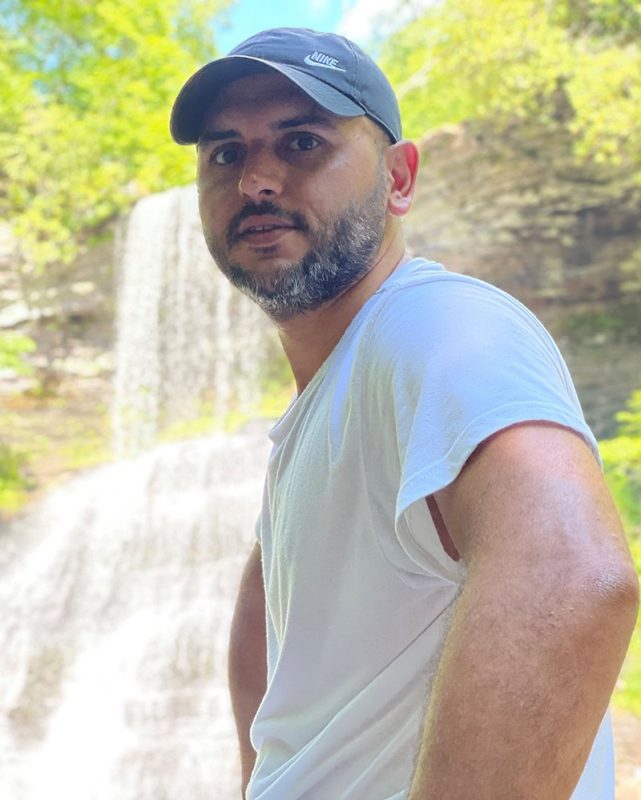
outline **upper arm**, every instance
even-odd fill
[[[265,608],[265,599],[262,566],[262,553],[260,543],[255,542],[245,565],[240,583],[237,602],[236,612],[255,625],[260,625],[264,624]]]
[[[260,543],[256,541],[251,551],[247,562],[245,574],[248,582],[251,586],[253,590],[259,592],[261,596],[264,596],[264,589],[262,569],[262,549]]]
[[[498,432],[478,447],[453,483],[436,493],[437,503],[447,530],[457,549],[469,566],[480,565],[501,567],[537,564],[538,575],[550,568],[558,577],[560,569],[567,567],[582,571],[600,565],[606,569],[631,570],[631,562],[618,514],[594,455],[581,436],[559,425],[532,422],[516,425]]]

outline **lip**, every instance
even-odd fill
[[[272,215],[254,215],[243,221],[238,230],[238,236],[243,238],[247,237],[251,237],[272,231],[251,231],[250,228],[263,228],[273,226],[273,230],[290,230],[295,228],[294,224],[281,217]]]
[[[294,226],[283,226],[261,231],[247,232],[241,236],[240,241],[254,248],[264,248],[273,246],[280,242],[287,235],[297,230]]]

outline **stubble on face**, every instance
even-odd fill
[[[313,230],[302,213],[285,211],[273,202],[247,203],[238,215],[230,221],[224,241],[212,234],[205,235],[208,248],[218,267],[234,286],[253,300],[269,316],[276,321],[285,321],[297,315],[313,310],[338,297],[354,285],[370,271],[383,240],[387,213],[387,184],[381,156],[376,184],[367,195],[349,204],[342,212]],[[259,214],[267,214],[285,219],[308,237],[311,247],[302,259],[280,266],[270,273],[262,275],[229,258],[229,250],[237,240],[239,227],[244,218]]]

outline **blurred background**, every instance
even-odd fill
[[[496,284],[525,302],[549,327],[570,366],[588,421],[599,439],[606,475],[622,515],[638,570],[641,564],[641,3],[634,0],[315,0],[296,10],[285,2],[174,0],[0,0],[0,603],[0,796],[18,800],[116,800],[236,799],[238,766],[226,687],[226,641],[239,574],[252,542],[268,451],[266,431],[290,401],[294,383],[273,331],[261,314],[221,279],[202,243],[196,209],[193,148],[175,146],[167,131],[173,98],[191,72],[261,28],[287,25],[334,30],[357,40],[386,70],[400,98],[406,135],[418,142],[422,157],[416,204],[406,223],[412,251]],[[636,633],[613,700],[618,769],[617,800],[641,798],[641,633]]]

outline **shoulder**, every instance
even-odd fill
[[[442,362],[446,366],[474,361],[479,358],[499,357],[503,352],[507,358],[521,359],[523,351],[538,350],[557,365],[562,361],[552,338],[538,319],[519,301],[499,288],[473,277],[444,270],[417,269],[408,271],[385,291],[374,314],[369,321],[367,335],[369,356],[375,363],[390,365],[408,363]]]

